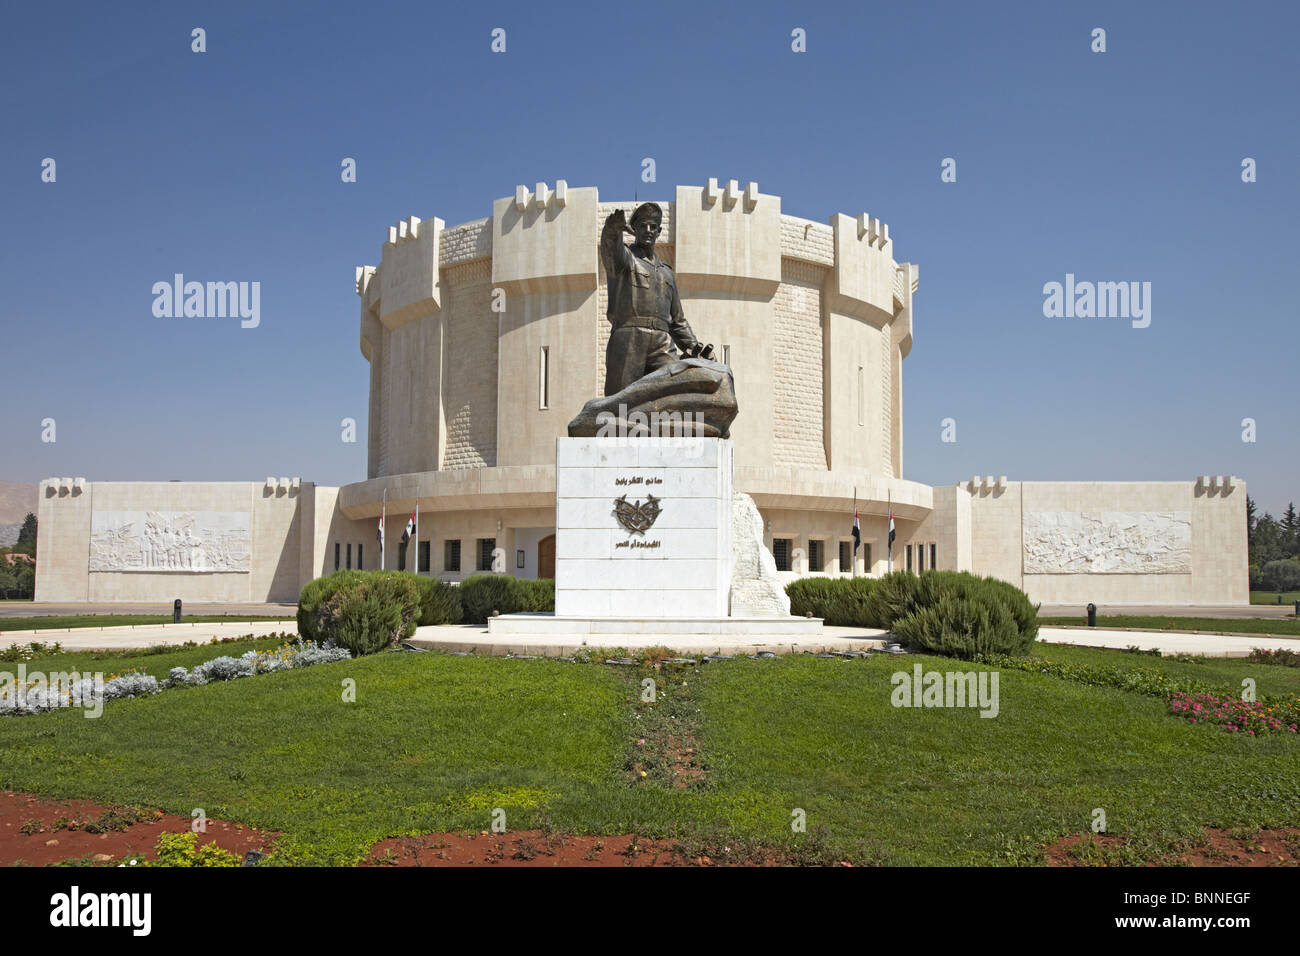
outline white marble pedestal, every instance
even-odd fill
[[[693,636],[814,637],[821,633],[822,620],[776,616],[729,616],[734,560],[733,537],[732,446],[729,440],[704,438],[557,438],[556,495],[556,613],[507,615],[489,619],[490,634],[568,635],[586,638],[658,634],[683,639]],[[626,527],[616,516],[620,498],[633,513],[633,524],[657,510],[655,518],[639,530]]]

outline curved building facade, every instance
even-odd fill
[[[603,393],[607,297],[597,241],[605,218],[632,201],[602,202],[595,188],[570,188],[561,180],[495,200],[488,218],[448,227],[439,219],[408,219],[389,228],[378,265],[357,268],[361,353],[370,368],[367,478],[336,489],[285,476],[256,482],[95,482],[80,478],[51,478],[41,484],[36,598],[51,601],[293,601],[304,582],[341,568],[404,568],[454,581],[479,571],[549,578],[555,561],[555,442],[585,402]],[[784,574],[848,575],[940,568],[995,575],[1049,604],[1246,604],[1248,599],[1245,485],[1234,476],[1204,475],[1167,482],[1029,482],[988,475],[934,488],[904,479],[903,364],[911,351],[918,266],[898,261],[888,226],[869,215],[833,215],[824,223],[785,215],[779,197],[738,182],[677,187],[667,202],[657,255],[674,268],[683,310],[693,329],[733,370],[740,413],[731,427],[735,488],[751,495],[764,520],[765,540]],[[856,502],[863,546],[855,555],[850,534]],[[415,541],[402,545],[403,529],[414,514]],[[892,553],[887,548],[889,513],[897,531]],[[386,515],[382,558],[377,526]]]
[[[431,528],[431,573],[457,574],[440,566],[440,533],[491,540],[529,575],[546,571],[547,554],[535,551],[553,528],[555,440],[587,399],[602,394],[608,323],[606,284],[598,252],[599,229],[611,211],[631,212],[636,202],[601,202],[596,188],[570,188],[561,180],[494,201],[492,217],[447,228],[440,219],[410,219],[391,228],[378,266],[358,268],[362,353],[370,365],[368,480],[340,489],[340,510],[351,519],[375,517],[386,500],[390,514],[420,508],[422,530]],[[856,493],[864,539],[875,546],[858,554],[858,572],[871,573],[887,559],[878,543],[891,505],[897,522],[920,522],[932,509],[932,489],[902,479],[902,366],[912,344],[912,301],[918,282],[916,265],[896,262],[888,226],[864,214],[821,223],[782,214],[780,196],[759,193],[756,183],[678,187],[667,203],[657,256],[674,268],[686,318],[734,372],[740,413],[732,428],[736,488],[751,495],[765,517],[781,565],[839,571]]]

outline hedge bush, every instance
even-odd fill
[[[897,620],[908,615],[918,608],[916,597],[921,577],[906,571],[896,571],[885,575],[876,581],[868,596],[866,608],[866,626],[890,629]],[[927,572],[924,574],[944,574],[949,572]]]
[[[462,623],[463,613],[460,596],[455,586],[441,580],[421,577],[416,577],[420,591],[420,614],[418,620],[419,626],[452,625]]]
[[[336,583],[326,599],[317,606],[314,618],[314,630],[321,640],[333,642],[357,655],[373,653],[414,634],[421,611],[421,588],[415,575],[407,572],[372,571],[358,572],[359,578],[345,579]]]
[[[511,588],[514,593],[516,607],[514,612],[554,612],[555,592],[555,583],[553,579],[521,579],[511,578]]]
[[[1021,590],[1004,581],[976,576],[967,572],[929,571],[918,574],[899,570],[878,578],[804,578],[791,582],[786,589],[791,601],[791,613],[800,617],[810,612],[830,625],[880,628],[888,630],[902,643],[917,650],[965,658],[981,653],[1026,654],[1037,638],[1037,609]]]
[[[505,575],[493,574],[477,574],[464,578],[457,587],[463,611],[463,619],[467,624],[484,625],[494,609],[503,614],[515,612],[514,601],[510,589],[510,583],[513,579]]]
[[[911,585],[892,584],[894,591],[890,606],[881,605],[881,613],[900,612],[887,626],[899,642],[914,650],[968,659],[980,654],[1003,654],[1017,656],[1027,654],[1037,638],[1037,606],[1031,604],[1024,592],[1004,581],[963,572],[929,571],[914,577]]]
[[[457,586],[465,623],[484,625],[494,609],[503,614],[527,612],[554,612],[554,579],[529,580],[496,574],[476,574],[466,578]]]
[[[316,618],[319,607],[332,596],[339,587],[361,581],[368,572],[351,570],[342,570],[309,582],[303,587],[298,600],[297,620],[298,634],[301,639],[320,642],[322,640],[316,629]]]
[[[810,577],[796,580],[787,585],[786,591],[791,603],[791,614],[800,617],[810,615],[824,619],[825,624],[833,626],[868,626],[868,600],[875,581],[867,577],[843,579]]]

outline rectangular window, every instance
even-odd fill
[[[516,569],[525,569],[526,557],[525,551],[521,549],[517,549],[516,554]]]
[[[870,543],[864,543],[863,545],[864,559],[864,571],[868,574],[872,573],[872,547]]]
[[[496,542],[495,538],[481,538],[477,540],[477,562],[476,569],[481,572],[492,571],[492,565],[493,553],[496,546]]]
[[[839,544],[839,571],[843,573],[847,573],[852,571],[852,541],[842,540]]]
[[[406,569],[407,547],[401,544],[398,549],[398,571],[405,571]]]
[[[549,408],[549,346],[542,346],[539,355],[539,409],[544,410]]]
[[[906,547],[906,569],[909,573],[913,571],[913,552],[912,545],[908,544]]]
[[[858,425],[863,426],[865,422],[865,392],[864,367],[860,365],[857,370],[858,418]]]
[[[791,539],[785,538],[774,538],[772,550],[776,565],[778,571],[791,571],[790,565],[792,546]]]
[[[363,544],[359,543],[357,547],[357,566],[358,570],[363,569]]]
[[[808,570],[811,572],[820,572],[824,570],[824,541],[817,539],[810,539],[809,544],[808,559],[809,565]]]
[[[341,564],[341,543],[336,542],[334,552],[334,570],[336,571],[340,570]]]
[[[918,572],[923,572],[925,569],[925,550],[924,545],[917,545],[917,552]]]
[[[722,348],[723,353],[722,358],[723,364],[730,366],[730,348],[729,344],[724,344]]]
[[[459,573],[461,569],[461,541],[458,539],[449,539],[444,542],[444,571]]]
[[[936,567],[936,544],[932,543],[930,545],[930,557],[929,566],[933,571]]]
[[[346,550],[346,568],[350,570],[352,567],[352,544],[348,542]]]
[[[422,541],[418,543],[418,569],[419,573],[426,573],[430,571],[431,557],[431,541]]]

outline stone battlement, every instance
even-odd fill
[[[702,289],[772,295],[780,282],[780,259],[790,258],[831,268],[831,305],[880,326],[907,312],[899,343],[910,350],[910,299],[920,285],[915,265],[895,262],[889,224],[865,212],[853,217],[836,214],[826,224],[780,213],[780,197],[761,194],[757,182],[709,178],[703,187],[677,186],[674,201],[659,203],[666,209],[662,244],[673,246],[682,290]],[[439,269],[485,257],[494,260],[493,281],[508,291],[541,291],[548,288],[595,288],[599,269],[592,247],[603,218],[614,208],[633,209],[635,202],[600,202],[595,187],[572,189],[563,179],[516,186],[513,196],[496,200],[492,216],[448,228],[439,220],[410,216],[387,229],[379,266],[357,266],[356,291],[363,299],[363,307],[390,328],[440,309]]]

